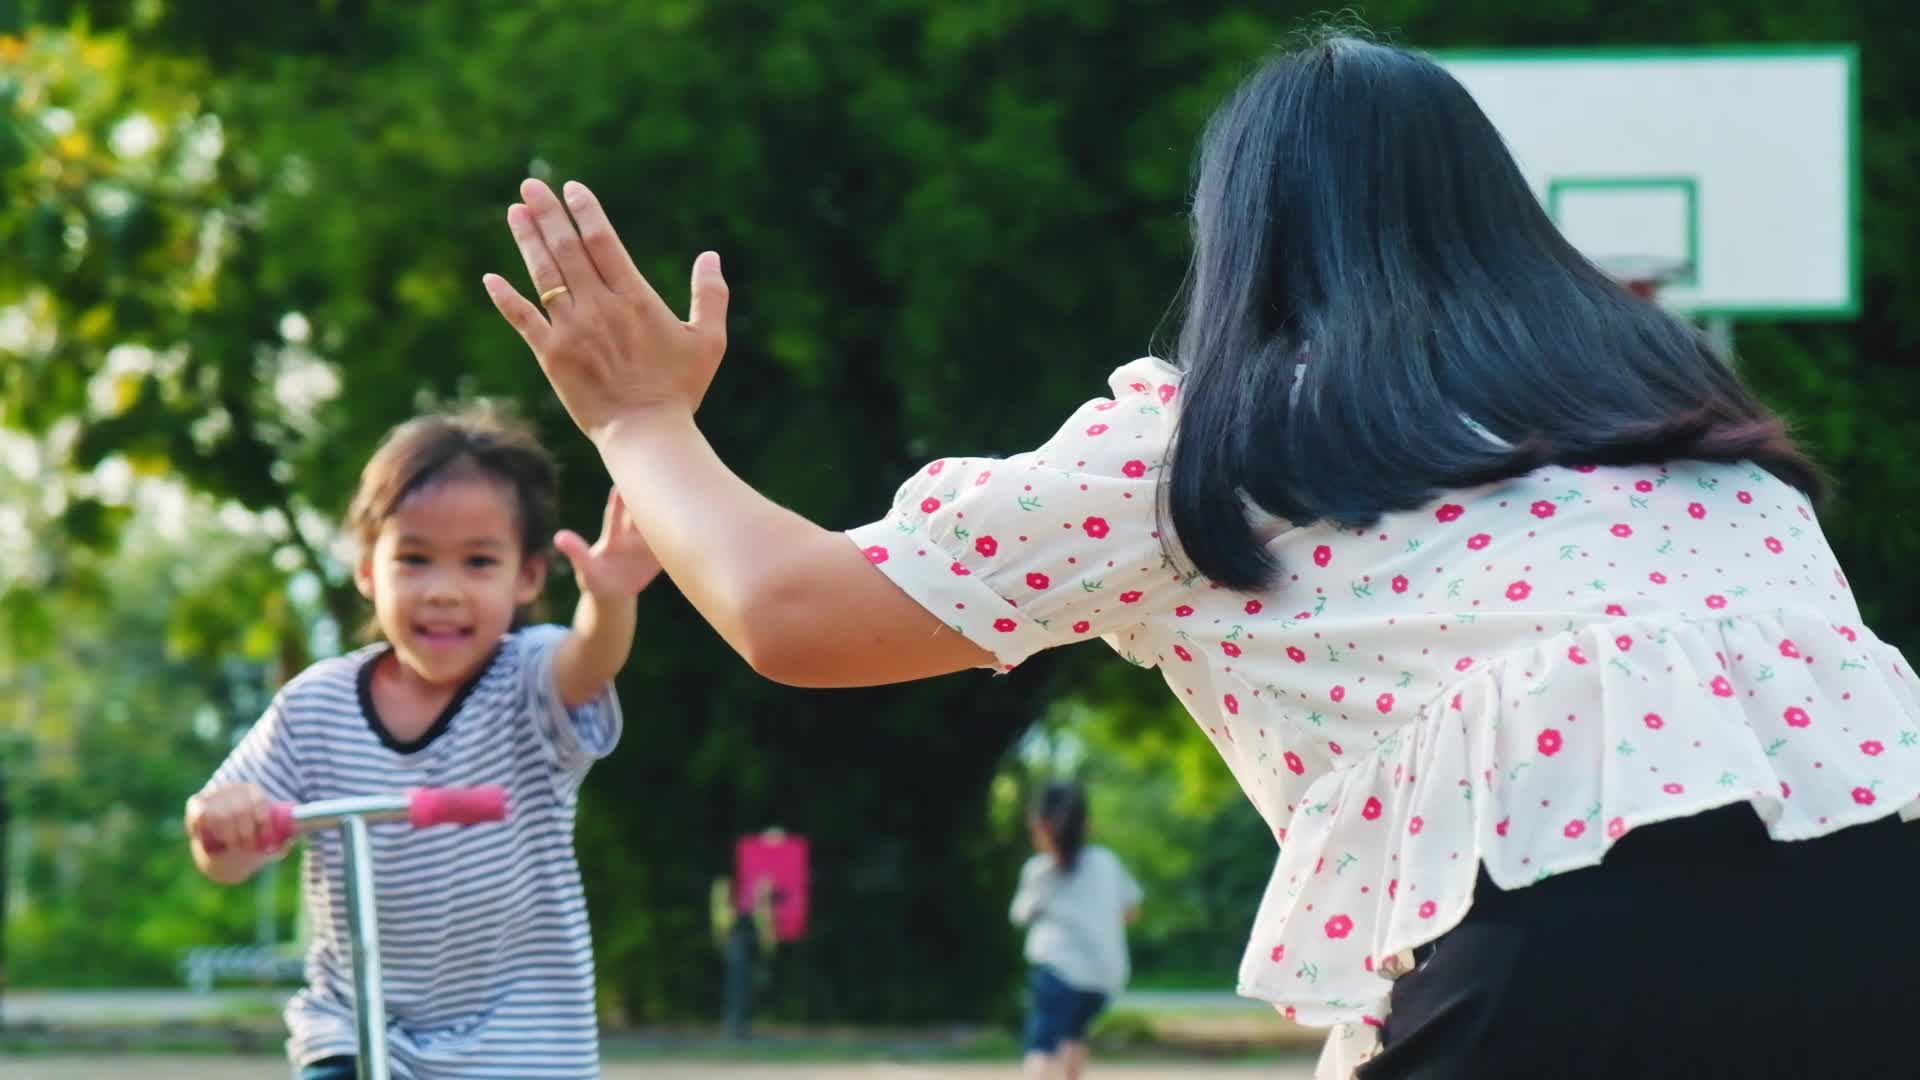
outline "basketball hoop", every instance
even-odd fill
[[[1691,266],[1688,260],[1662,256],[1602,256],[1594,260],[1598,267],[1630,290],[1635,296],[1652,301],[1657,300],[1660,287],[1688,275]]]

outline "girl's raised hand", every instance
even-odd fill
[[[631,518],[617,489],[612,489],[609,494],[600,537],[590,546],[578,533],[566,529],[556,535],[554,545],[570,562],[582,592],[612,598],[630,597],[642,591],[661,570],[661,566]]]
[[[661,300],[635,266],[594,195],[578,181],[564,184],[565,204],[543,182],[528,179],[521,186],[522,202],[508,208],[508,223],[542,305],[537,307],[497,273],[485,275],[484,284],[495,306],[529,345],[556,393],[578,427],[598,444],[621,422],[696,409],[716,373],[726,346],[725,320],[728,297],[717,254],[705,252],[694,261],[689,319],[682,321]]]

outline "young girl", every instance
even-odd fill
[[[1920,935],[1903,932],[1920,889],[1920,841],[1899,814],[1920,796],[1920,678],[1867,627],[1815,516],[1816,470],[1696,329],[1628,292],[1567,245],[1472,97],[1431,59],[1397,48],[1337,37],[1263,65],[1216,115],[1199,153],[1192,268],[1176,362],[1131,362],[1033,454],[938,459],[905,482],[885,519],[842,535],[764,499],[717,460],[693,416],[725,348],[726,289],[712,253],[695,260],[691,320],[677,320],[640,277],[589,190],[527,182],[508,216],[546,315],[494,275],[485,283],[601,456],[677,586],[760,673],[796,685],[866,685],[1018,663],[1038,650],[1095,638],[1163,674],[1272,828],[1280,850],[1240,972],[1240,988],[1311,1025],[1337,1025],[1321,1075],[1399,1078],[1901,1075]],[[992,409],[992,381],[951,408]]]
[[[346,523],[359,548],[354,581],[373,605],[380,641],[343,657],[321,661],[290,682],[186,810],[193,859],[209,879],[233,885],[281,853],[258,851],[272,801],[300,802],[424,786],[505,785],[512,810],[506,823],[459,830],[374,829],[373,840],[392,1070],[413,1080],[599,1076],[595,986],[586,907],[572,845],[576,792],[591,764],[615,748],[623,720],[610,680],[629,655],[637,596],[659,569],[616,494],[610,494],[600,539],[590,547],[577,533],[560,532],[552,543],[571,561],[582,592],[572,629],[527,623],[527,608],[541,592],[554,514],[555,465],[528,432],[484,411],[420,417],[393,430],[365,468]],[[305,1080],[348,1080],[356,1075],[354,1009],[341,842],[331,830],[309,837],[302,880],[315,940],[307,962],[309,985],[287,1005],[290,1058]]]
[[[1010,911],[1013,923],[1029,928],[1024,955],[1030,963],[1030,1007],[1026,1037],[1026,1072],[1032,1077],[1060,1076],[1076,1080],[1084,1073],[1088,1055],[1086,1036],[1092,1021],[1125,986],[1130,969],[1124,928],[1137,917],[1142,890],[1118,858],[1106,848],[1087,844],[1087,807],[1084,792],[1074,783],[1049,784],[1038,799],[1029,823],[1036,854],[1025,863]]]

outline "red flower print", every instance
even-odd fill
[[[1584,665],[1588,663],[1588,659],[1577,644],[1567,649],[1567,656],[1569,661],[1577,665]]]
[[[1109,534],[1110,530],[1109,524],[1103,517],[1087,517],[1083,524],[1083,529],[1088,536],[1097,539],[1103,539]]]
[[[1158,387],[1157,394],[1163,404],[1171,401],[1177,392],[1177,388],[1171,384],[1162,384]]]
[[[1734,689],[1730,681],[1723,676],[1717,676],[1712,680],[1711,688],[1714,695],[1720,697],[1731,697],[1734,693]]]
[[[1474,661],[1472,657],[1462,657],[1456,661],[1455,665],[1456,671],[1463,672],[1467,670],[1473,665]]]
[[[1783,552],[1784,546],[1780,540],[1775,537],[1769,536],[1764,539],[1764,545],[1771,553],[1778,554]]]
[[[1173,650],[1182,662],[1191,662],[1193,658],[1190,652],[1183,646],[1179,645],[1175,645]]]
[[[1643,494],[1648,493],[1654,490],[1654,484],[1650,481],[1644,479],[1636,482],[1634,486],[1636,491]]]
[[[1343,701],[1346,693],[1344,686],[1340,685],[1336,685],[1331,688],[1329,694],[1330,698],[1333,702],[1338,703]]]
[[[1563,736],[1555,729],[1549,728],[1542,731],[1537,737],[1537,750],[1544,756],[1553,756],[1561,750],[1563,745]]]
[[[983,557],[992,557],[997,553],[998,545],[996,539],[990,535],[983,535],[977,539],[974,546],[976,551]]]
[[[1574,471],[1584,474],[1589,474],[1595,472],[1599,466],[1590,464],[1574,465]]]
[[[1254,599],[1250,599],[1245,603],[1244,608],[1247,615],[1257,615],[1264,609],[1261,601]]]
[[[1341,745],[1337,742],[1329,740],[1328,748],[1331,753],[1336,756],[1340,756],[1344,753]]]
[[[1749,491],[1741,490],[1736,493],[1736,497],[1739,502],[1743,504],[1751,504],[1754,498]]]
[[[1787,708],[1784,712],[1783,717],[1788,726],[1799,728],[1805,728],[1810,726],[1810,716],[1803,708],[1796,706]]]
[[[1623,652],[1628,651],[1632,648],[1633,641],[1632,636],[1623,634],[1615,637],[1615,644],[1617,649]]]
[[[982,471],[976,478],[974,482],[974,486],[984,486],[989,480],[991,476],[991,471]]]
[[[1231,715],[1238,715],[1239,709],[1239,705],[1235,696],[1231,693],[1224,695],[1223,702],[1226,711]]]
[[[1119,594],[1118,599],[1122,604],[1130,604],[1135,603],[1142,599],[1143,593],[1136,590],[1130,590]]]
[[[1496,834],[1501,837],[1508,836],[1510,828],[1510,818],[1502,818],[1496,825]]]
[[[1627,613],[1624,607],[1618,604],[1608,604],[1605,609],[1605,613],[1610,616],[1617,617],[1625,617]]]
[[[1376,707],[1379,712],[1383,714],[1391,713],[1394,707],[1395,701],[1395,696],[1391,693],[1381,693],[1376,700]]]
[[[1383,805],[1377,797],[1369,797],[1363,806],[1362,815],[1365,820],[1377,820],[1383,812]]]
[[[1329,919],[1326,923],[1324,929],[1327,937],[1333,939],[1341,939],[1347,937],[1353,929],[1353,920],[1345,914],[1339,914]]]
[[[1314,562],[1317,566],[1324,567],[1328,566],[1332,557],[1332,552],[1330,547],[1326,545],[1318,545],[1314,551],[1312,557]]]
[[[1681,795],[1684,791],[1684,786],[1676,782],[1668,782],[1661,787],[1664,793],[1671,795]]]
[[[1876,797],[1873,791],[1866,787],[1855,787],[1850,794],[1856,803],[1865,806],[1873,805],[1876,801]]]
[[[941,504],[940,499],[933,497],[928,497],[921,502],[920,506],[921,512],[930,514],[936,511],[940,508]]]
[[[1306,652],[1297,646],[1288,646],[1286,650],[1286,654],[1290,660],[1296,663],[1304,663],[1307,658]]]
[[[1017,628],[1017,624],[1013,619],[1007,618],[1000,618],[995,621],[993,625],[998,632],[1005,633],[1013,632]]]
[[[1456,504],[1447,503],[1439,507],[1435,513],[1436,519],[1442,523],[1450,523],[1460,518],[1464,512],[1464,508]]]
[[[1563,829],[1563,833],[1567,839],[1576,839],[1582,836],[1586,829],[1585,821],[1575,819],[1568,822]]]
[[[1026,575],[1026,582],[1029,588],[1036,590],[1044,590],[1050,587],[1050,579],[1045,573],[1031,572]]]
[[[1664,573],[1657,571],[1649,573],[1649,581],[1655,584],[1663,585],[1667,583],[1668,579]]]
[[[1783,799],[1791,797],[1791,790],[1790,785],[1783,780],[1780,785],[1782,797]]]
[[[1790,639],[1783,639],[1779,645],[1779,652],[1782,657],[1795,659],[1800,658],[1801,655],[1794,641]]]
[[[1537,518],[1544,519],[1551,518],[1557,511],[1556,504],[1548,500],[1538,500],[1533,503],[1530,508],[1532,514]]]
[[[957,560],[951,564],[950,569],[955,576],[969,576],[972,571]]]
[[[1405,593],[1408,589],[1410,584],[1408,578],[1403,575],[1396,575],[1391,582],[1391,588],[1396,594]]]
[[[1651,730],[1661,730],[1664,726],[1664,721],[1660,714],[1651,712],[1646,714],[1643,720],[1646,727]]]
[[[1241,648],[1235,643],[1231,641],[1226,641],[1221,643],[1222,650],[1227,656],[1237,658],[1242,654]]]
[[[1072,627],[1073,631],[1078,634],[1084,634],[1090,631],[1091,625],[1089,621],[1082,620],[1074,623]]]
[[[1490,535],[1485,533],[1476,533],[1467,540],[1466,545],[1470,550],[1481,550],[1487,547],[1491,541]]]
[[[1844,626],[1835,627],[1836,632],[1846,640],[1850,642],[1857,642],[1857,636],[1852,627]]]
[[[1092,425],[1087,429],[1086,434],[1091,437],[1096,437],[1103,434],[1109,430],[1108,425],[1101,423],[1097,423]]]
[[[889,552],[884,546],[874,545],[863,549],[863,554],[869,562],[876,565],[884,563],[889,559]]]
[[[1397,899],[1397,892],[1398,878],[1390,879],[1388,890],[1389,899]]]
[[[1421,816],[1415,815],[1409,821],[1408,826],[1408,830],[1411,835],[1418,835],[1422,832],[1424,825],[1424,821]]]
[[[1284,944],[1277,944],[1272,949],[1270,953],[1270,958],[1273,963],[1278,963],[1283,962],[1286,950]]]
[[[1882,743],[1876,740],[1868,740],[1861,742],[1860,747],[1862,753],[1868,756],[1877,756],[1884,752],[1884,747]]]
[[[1123,475],[1132,478],[1140,478],[1144,476],[1147,470],[1146,464],[1138,459],[1125,462],[1122,467]]]
[[[1724,596],[1717,594],[1710,594],[1705,599],[1706,606],[1710,609],[1717,610],[1724,609],[1727,602]]]
[[[1178,617],[1186,618],[1192,615],[1195,609],[1189,605],[1182,604],[1177,606],[1174,610],[1174,614]]]
[[[1462,708],[1462,703],[1463,693],[1456,692],[1450,703],[1450,708],[1455,711],[1460,711]]]
[[[1431,900],[1422,903],[1418,911],[1419,917],[1423,919],[1430,919],[1437,913],[1437,903]]]
[[[1283,755],[1285,763],[1290,771],[1297,775],[1303,775],[1305,770],[1303,761],[1297,754],[1291,751],[1287,751]]]
[[[1688,512],[1690,516],[1696,519],[1704,519],[1707,513],[1706,509],[1703,504],[1696,502],[1691,502],[1688,507]]]
[[[1136,393],[1144,393],[1148,392],[1150,388],[1148,384],[1140,381],[1136,381],[1129,384],[1129,388]]]
[[[929,476],[937,476],[942,472],[946,464],[945,460],[941,460],[931,463],[927,468],[925,473]]]
[[[1618,538],[1628,538],[1632,536],[1633,532],[1631,526],[1625,523],[1617,523],[1610,528],[1612,535]]]
[[[1627,831],[1623,819],[1619,817],[1614,817],[1608,822],[1607,831],[1609,838],[1616,839],[1622,836]]]
[[[1506,596],[1510,601],[1517,602],[1526,600],[1531,595],[1531,585],[1523,579],[1510,584],[1506,591]]]

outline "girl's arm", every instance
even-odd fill
[[[642,538],[617,488],[609,492],[601,536],[591,547],[576,532],[564,531],[555,537],[555,547],[571,561],[581,592],[570,632],[556,648],[553,661],[555,687],[566,709],[577,709],[598,697],[628,659],[633,641],[637,612],[637,596],[662,569]]]
[[[1053,891],[1052,884],[1057,880],[1046,873],[1046,860],[1037,857],[1029,860],[1023,867],[1019,885],[1010,907],[1010,919],[1017,926],[1026,926],[1036,917]]]

